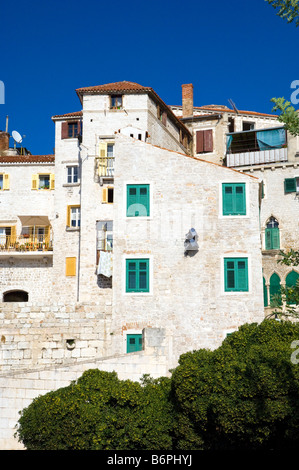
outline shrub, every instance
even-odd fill
[[[266,320],[261,324],[244,325],[236,332],[228,337],[216,351],[199,350],[182,355],[178,366],[173,373],[172,379],[173,397],[178,418],[175,426],[176,448],[185,450],[200,449],[210,450],[223,449],[264,449],[295,448],[299,442],[297,431],[299,420],[299,367],[291,361],[291,343],[299,338],[299,325],[289,322],[278,322],[274,320]]]
[[[76,381],[69,386],[36,398],[21,414],[17,434],[19,439],[28,450],[149,450],[172,449],[171,435],[172,423],[171,405],[168,396],[170,389],[170,380],[166,378],[151,380],[145,377],[142,384],[128,380],[119,380],[116,374],[93,369],[86,372]]]

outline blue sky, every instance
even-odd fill
[[[167,104],[181,105],[181,84],[194,83],[194,105],[217,104],[229,105],[228,99],[233,100],[239,109],[271,113],[273,105],[270,98],[282,96],[290,100],[292,80],[299,79],[296,59],[299,42],[299,29],[277,17],[275,9],[263,0],[202,1],[154,0],[143,2],[135,0],[104,2],[100,0],[87,0],[80,2],[65,0],[53,0],[49,2],[16,0],[12,2],[1,2],[1,63],[0,80],[5,84],[5,104],[0,104],[0,129],[5,130],[6,115],[9,115],[9,132],[16,130],[25,136],[24,145],[34,154],[53,154],[54,140],[54,125],[50,116],[80,110],[80,102],[75,92],[75,88],[126,80],[152,87]]]

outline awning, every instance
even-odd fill
[[[50,222],[48,216],[40,216],[34,215],[36,216],[18,216],[21,222],[23,227],[34,226],[49,226],[50,224]]]

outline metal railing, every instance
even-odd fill
[[[52,251],[53,249],[52,241],[50,240],[48,236],[42,235],[36,235],[35,237],[23,235],[19,236],[0,235],[0,252],[7,252],[14,251],[21,252],[44,251]]]
[[[114,175],[114,163],[115,157],[98,157],[98,172],[99,176],[104,176],[113,177]]]

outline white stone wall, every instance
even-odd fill
[[[122,355],[105,357],[82,355],[72,359],[61,361],[62,355],[56,354],[56,358],[48,358],[47,365],[32,367],[24,367],[20,370],[0,372],[0,450],[21,450],[25,448],[14,436],[20,411],[29,406],[33,399],[39,396],[66,386],[81,376],[84,371],[96,368],[110,372],[116,371],[120,380],[128,380],[139,381],[144,373],[154,378],[169,376],[168,363],[168,347],[169,339],[162,330],[143,331],[145,346],[143,351]],[[58,330],[55,337],[48,338],[47,347],[53,351],[58,351],[57,344],[62,343]],[[18,342],[18,351],[22,354],[26,350],[30,353],[27,337],[24,342]],[[85,349],[91,337],[86,332]],[[2,346],[5,341],[2,335]],[[78,341],[74,350],[79,347]],[[13,338],[4,338],[8,341]]]
[[[0,165],[0,173],[10,174],[10,183],[9,190],[1,191],[0,216],[0,220],[1,226],[6,226],[16,225],[16,235],[20,235],[22,229],[21,216],[44,216],[48,217],[50,225],[53,226],[54,216],[54,190],[31,190],[32,174],[46,174],[55,173],[54,164],[48,163],[7,163]],[[33,252],[22,255],[20,253],[6,252],[0,251],[0,297],[1,301],[4,292],[17,289],[24,290],[29,293],[29,298],[33,301],[44,299],[47,303],[51,297],[52,283],[52,255],[45,258],[41,252]]]
[[[258,208],[258,180],[218,165],[205,162],[139,142],[132,145],[129,139],[119,137],[117,146],[119,158],[115,171],[114,236],[113,312],[112,325],[114,353],[123,351],[123,337],[129,330],[140,331],[147,326],[165,328],[173,336],[173,365],[181,353],[194,348],[215,347],[221,343],[227,333],[245,322],[258,321],[263,319],[262,276]],[[125,294],[125,259],[131,256],[151,259],[151,290],[149,294]],[[225,293],[223,285],[223,260],[225,256],[249,257],[249,293]],[[133,182],[149,183],[152,200],[150,218],[126,218],[125,213],[125,184]],[[246,182],[247,215],[243,217],[221,217],[221,186],[222,182]],[[197,230],[199,237],[199,252],[193,257],[184,257],[185,235],[192,226]],[[130,165],[126,164],[127,154],[130,159]]]
[[[295,192],[286,194],[284,188],[284,179],[299,177],[299,168],[296,162],[291,163],[295,158],[294,153],[289,152],[291,162],[287,163],[268,165],[260,167],[247,168],[243,170],[260,178],[264,183],[264,198],[262,199],[260,217],[260,231],[263,259],[263,273],[268,291],[268,300],[269,298],[269,288],[270,278],[274,272],[278,274],[281,280],[281,284],[284,285],[286,277],[293,269],[298,270],[296,267],[282,265],[278,263],[279,257],[279,250],[266,250],[265,241],[265,230],[268,219],[272,216],[276,218],[279,223],[280,249],[288,252],[290,249],[299,250],[299,197]],[[267,308],[265,313],[269,313]]]

